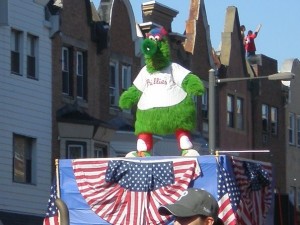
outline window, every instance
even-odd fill
[[[276,135],[277,135],[278,131],[278,112],[277,108],[273,107],[271,107],[271,134]]]
[[[12,73],[21,74],[21,34],[23,34],[19,31],[13,29],[12,31],[11,29],[11,71]]]
[[[70,95],[70,78],[71,80],[70,73],[70,52],[68,48],[64,47],[62,49],[62,92],[65,94]]]
[[[297,193],[297,209],[300,210],[300,188],[298,188]]]
[[[234,125],[234,96],[230,95],[227,95],[227,125],[228,127],[232,127],[233,129]]]
[[[269,116],[268,107],[266,104],[262,104],[262,130],[265,132],[269,131],[268,130],[268,120]]]
[[[196,95],[192,96],[193,102],[195,106],[196,109],[198,109],[198,97],[199,96]]]
[[[202,118],[208,119],[208,101],[207,88],[206,90],[201,97],[202,99],[202,104],[201,108],[202,112]]]
[[[126,91],[132,84],[131,77],[132,79],[131,70],[131,66],[128,66],[122,65],[122,91]],[[130,109],[126,110],[122,110],[124,111],[122,112],[129,113],[130,115],[131,111]]]
[[[13,163],[13,180],[14,182],[23,183],[27,183],[29,184],[33,183],[35,175],[34,177],[33,172],[34,174],[33,161],[34,163],[33,156],[35,143],[35,139],[20,135],[14,134],[13,135],[13,150],[14,154]]]
[[[300,144],[300,115],[298,115],[297,118],[297,145],[299,148]]]
[[[94,157],[97,158],[101,158],[106,157],[108,156],[107,149],[107,145],[99,143],[95,143],[94,146]]]
[[[128,89],[132,84],[131,77],[131,67],[129,66],[124,66],[123,64],[122,69],[122,87],[123,91]]]
[[[36,78],[37,72],[36,73],[37,65],[37,54],[38,42],[38,38],[35,36],[28,34],[27,39],[27,76],[31,78]]]
[[[66,158],[71,159],[86,158],[87,156],[86,142],[68,141],[66,143],[66,147],[67,153]]]
[[[295,205],[296,201],[296,187],[292,186],[290,186],[289,189],[289,199],[293,206],[296,206],[296,203]]]
[[[118,72],[117,63],[111,62],[110,65],[110,77],[109,81],[110,87],[109,85],[110,91],[110,105],[113,106],[117,106],[118,104]]]
[[[295,135],[294,137],[295,133],[294,135],[295,129],[295,115],[293,113],[289,113],[289,125],[288,129],[289,135],[289,144],[293,144],[291,145],[295,144]]]
[[[86,68],[87,68],[86,62],[87,63],[86,59],[86,55],[84,52],[78,51],[77,54],[76,72],[77,76],[77,97],[84,99],[86,99],[87,95],[86,84],[87,76],[86,72],[87,72]]]
[[[243,99],[241,98],[237,98],[236,107],[236,111],[237,125],[237,129],[241,129],[240,130],[244,129],[243,107]]]

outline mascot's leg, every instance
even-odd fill
[[[142,133],[138,134],[137,146],[137,150],[140,151],[151,151],[151,150],[153,147],[153,138],[151,133]]]
[[[176,130],[176,133],[175,133],[179,148],[182,149],[192,149],[193,147],[193,145],[190,139],[190,132],[186,130],[180,129]]]
[[[151,151],[153,147],[153,138],[151,133],[139,133],[137,139],[137,151],[133,151],[128,153],[126,156],[127,157],[144,157],[151,156]]]
[[[190,138],[190,132],[186,130],[181,129],[177,129],[175,134],[178,144],[178,145],[182,152],[181,155],[184,156],[199,156],[199,154],[196,150],[192,149],[193,147],[193,145]]]

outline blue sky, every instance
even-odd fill
[[[271,0],[273,1],[265,0],[204,0],[205,4],[208,22],[210,26],[210,33],[212,45],[217,50],[221,40],[221,33],[223,32],[226,8],[229,6],[233,6],[237,7],[239,15],[240,23],[246,25],[246,31],[250,30],[255,30],[258,24],[262,23],[262,27],[258,36],[255,41],[257,49],[257,54],[263,54],[274,59],[278,60],[278,69],[279,71],[284,60],[291,58],[300,58],[300,0]],[[178,11],[178,14],[173,21],[172,28],[173,32],[183,33],[185,27],[185,23],[188,17],[190,0],[159,0],[158,2]],[[137,24],[142,22],[141,9],[141,4],[149,1],[145,0],[131,0],[132,7],[134,12]],[[100,0],[93,0],[93,1],[97,9]]]

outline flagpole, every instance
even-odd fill
[[[60,199],[60,189],[59,174],[58,166],[59,162],[58,159],[55,159],[55,167],[56,187],[57,199],[55,201],[56,207],[57,205],[57,201],[56,201],[59,197]],[[61,222],[61,214],[59,209],[58,211],[58,220],[60,224]]]
[[[57,197],[60,198],[60,187],[59,172],[59,168],[58,170],[59,166],[59,160],[57,159],[55,159],[55,164],[56,170],[55,168],[56,183],[57,193]]]

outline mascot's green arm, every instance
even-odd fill
[[[201,95],[205,92],[205,88],[202,81],[201,81],[199,77],[191,73],[187,75],[183,81],[182,84],[183,89],[189,94],[194,95]]]
[[[133,84],[130,88],[121,94],[119,101],[119,107],[122,109],[128,109],[132,108],[133,105],[137,104],[138,101],[142,93],[142,92],[137,89]]]

